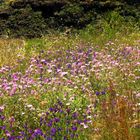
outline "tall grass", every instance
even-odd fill
[[[84,40],[86,42],[92,43],[94,46],[99,45],[104,47],[104,43],[105,45],[109,40],[115,42],[113,41],[118,40],[118,42],[131,43],[131,42],[134,43],[133,41],[134,37],[139,38],[140,30],[140,23],[138,22],[133,21],[133,18],[131,17],[127,20],[118,13],[119,12],[113,11],[115,12],[111,12],[105,13],[102,18],[97,21],[95,22],[97,23],[90,24],[83,30],[81,30],[80,35],[80,39]],[[126,40],[125,42],[123,41]],[[128,38],[130,39],[127,39]]]
[[[24,59],[24,49],[25,41],[20,39],[5,39],[1,38],[0,41],[0,66],[7,65],[11,65],[16,64],[16,63],[19,58],[21,59],[23,57]]]

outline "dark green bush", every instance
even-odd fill
[[[61,11],[57,13],[58,19],[59,17],[59,23],[63,26],[71,26],[75,27],[80,26],[84,23],[84,19],[85,21],[87,17],[83,17],[84,13],[84,11],[83,7],[79,6],[81,5],[75,4],[71,4],[64,6]]]
[[[17,37],[24,36],[30,38],[35,37],[39,37],[44,34],[46,33],[47,27],[47,26],[43,17],[42,16],[41,12],[37,12],[31,11],[33,10],[29,7],[28,7],[24,9],[19,9],[15,10],[13,14],[10,16],[9,17],[7,22],[7,26],[9,30],[9,33],[7,33],[11,36]]]
[[[25,0],[16,0],[9,4],[9,9],[10,9],[8,13],[3,14],[1,8],[0,9],[0,34],[6,34],[10,36],[17,37],[23,36],[28,38],[39,37],[46,34],[48,29],[63,29],[66,27],[70,27],[78,29],[80,29],[87,26],[88,24],[92,23],[96,23],[96,22],[99,18],[104,16],[107,13],[112,11],[116,11],[127,20],[129,21],[130,17],[137,22],[140,23],[140,5],[139,5],[137,0],[135,0],[132,2],[129,0],[112,0],[114,1],[106,0]]]
[[[2,19],[0,21],[0,35],[7,35],[7,31],[5,30],[8,30],[6,23],[6,20]]]

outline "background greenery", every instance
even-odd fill
[[[116,11],[117,13],[123,17],[125,17],[124,20],[127,21],[129,20],[137,22],[139,25],[140,15],[140,5],[138,1],[136,0],[132,1],[128,0],[116,0],[112,1],[108,0],[63,0],[25,0],[27,1],[21,0],[9,0],[1,2],[0,7],[0,35],[6,35],[14,37],[21,37],[23,36],[28,38],[39,37],[40,37],[46,34],[50,31],[54,30],[61,31],[67,30],[68,28],[75,29],[82,29],[86,27],[87,25],[91,24],[94,26],[105,18],[108,13],[112,11]],[[110,19],[112,20],[116,20],[114,15],[114,19]],[[108,20],[110,21],[109,17]]]

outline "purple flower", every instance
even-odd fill
[[[97,91],[95,94],[98,96],[99,94],[100,96],[100,92]]]
[[[77,123],[80,124],[83,122],[80,120],[78,120]]]
[[[50,137],[47,137],[46,140],[54,140]]]
[[[64,135],[64,140],[68,140],[69,139],[65,136]]]
[[[0,115],[0,119],[3,121],[5,118],[5,116]]]
[[[55,119],[54,117],[54,122],[56,122],[56,123],[60,121],[60,119],[56,117]]]
[[[49,112],[46,112],[46,115],[49,115]]]
[[[36,129],[35,131],[34,129],[34,134],[39,135],[43,135],[43,134],[42,130],[38,129]]]
[[[51,135],[54,136],[55,135],[57,130],[55,129],[57,128],[51,128]]]
[[[55,109],[51,107],[49,108],[50,112],[53,112],[54,110]]]
[[[89,119],[84,119],[84,122],[85,124],[91,120]]]
[[[67,65],[68,70],[69,69],[71,68],[71,64],[69,62]]]
[[[66,108],[67,113],[69,114],[71,110],[68,108],[67,110]]]
[[[103,95],[107,93],[104,91],[101,92],[102,96]]]
[[[22,136],[18,136],[15,138],[20,139],[24,139],[24,137]]]
[[[16,140],[16,137],[12,136],[7,139],[9,140]]]
[[[72,126],[72,130],[75,131],[77,130],[77,127],[76,126]]]
[[[59,127],[58,130],[59,131],[61,131],[63,129]]]
[[[26,134],[24,133],[26,132],[22,131],[19,133],[23,136]]]
[[[58,111],[61,113],[65,112],[61,109],[61,110]]]
[[[78,117],[78,113],[76,112],[75,111],[72,115],[73,118],[77,118]]]
[[[72,134],[70,136],[71,138],[75,138],[73,137],[76,135]]]
[[[49,126],[47,127],[51,127],[52,126],[52,122],[54,121],[50,120],[47,125]]]
[[[0,126],[0,129],[5,130],[6,128],[6,126]]]
[[[58,99],[58,104],[61,106],[63,106],[63,103],[59,100]]]
[[[43,118],[41,116],[40,118],[40,126],[42,126],[43,122]]]

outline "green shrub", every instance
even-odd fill
[[[9,34],[11,36],[18,37],[22,36],[30,38],[35,37],[42,37],[40,36],[46,33],[47,26],[44,19],[43,18],[41,14],[41,12],[37,12],[31,11],[33,10],[29,7],[28,7],[24,9],[18,9],[13,12],[15,13],[11,15],[8,19],[7,24],[9,31],[8,35]]]
[[[6,28],[7,30],[6,20],[3,19],[3,21],[1,18],[0,23],[0,35],[6,35],[6,31],[7,33]]]
[[[64,24],[72,24],[70,25],[74,24],[73,25],[79,24],[79,19],[83,13],[83,8],[78,5],[74,4],[70,4],[72,5],[66,5],[58,14],[62,20]]]
[[[0,4],[0,35],[5,34],[14,37],[19,37],[23,36],[28,38],[39,37],[46,34],[48,30],[52,30],[63,31],[65,27],[69,27],[75,29],[80,29],[86,26],[91,23],[96,27],[101,27],[101,31],[102,29],[104,34],[105,33],[111,38],[117,31],[122,29],[118,26],[121,25],[122,19],[129,22],[131,17],[131,21],[137,22],[140,26],[140,7],[137,3],[137,0],[130,2],[130,0],[116,0],[112,1],[108,0],[87,0],[89,1],[83,0],[51,0],[53,1],[47,0],[15,0],[11,2],[5,3],[6,7],[2,9]],[[9,11],[7,15],[8,17],[3,16],[3,12],[6,8]],[[97,21],[99,25],[97,26],[95,25]],[[117,15],[115,12],[112,11],[117,11]]]

